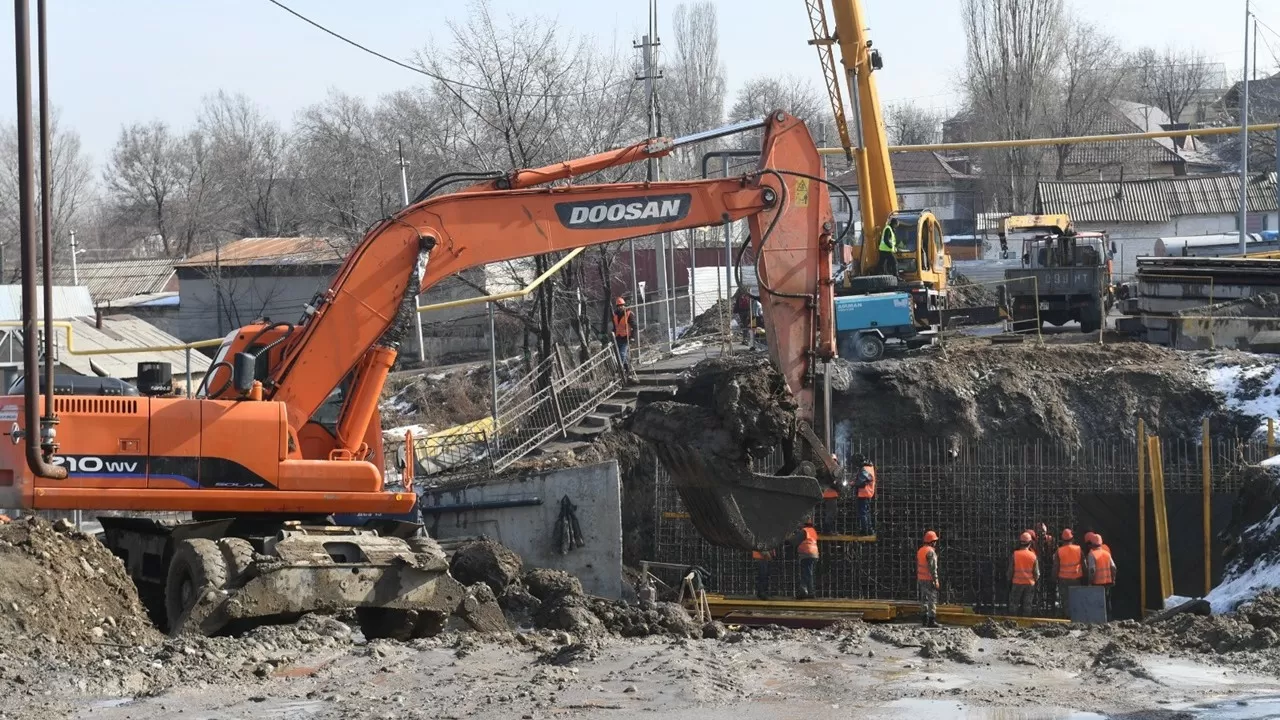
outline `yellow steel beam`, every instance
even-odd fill
[[[571,251],[563,258],[521,290],[484,296],[417,306],[416,311],[420,313],[435,310],[440,310],[471,305],[526,297],[558,272],[572,260],[582,253],[586,248],[580,247]]]
[[[1161,601],[1173,595],[1174,590],[1172,577],[1168,522],[1164,483],[1163,462],[1160,439],[1156,435],[1148,439],[1148,454],[1151,471],[1157,550],[1159,562],[1159,570],[1161,589]]]
[[[74,329],[74,324],[66,321],[54,321],[53,326],[65,331],[66,339],[66,350],[70,355],[85,356],[115,355],[148,352],[158,352],[181,351],[218,346],[222,343],[222,339],[212,339],[176,345],[152,346],[82,350],[76,350],[73,345]],[[23,323],[19,321],[0,321],[0,327],[23,327]],[[39,325],[43,328],[43,320]]]
[[[1073,145],[1078,144],[1196,136],[1234,135],[1240,132],[1240,127],[1221,127],[1168,131],[1048,138],[1037,138],[1014,140],[983,141],[894,146],[889,147],[890,153],[925,152],[938,152],[956,150],[994,149],[1056,145]],[[1247,131],[1254,132],[1266,132],[1280,129],[1280,122],[1250,125]],[[846,153],[843,148],[820,148],[819,152],[824,155],[842,155]]]

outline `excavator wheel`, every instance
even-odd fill
[[[212,539],[195,538],[181,541],[176,545],[166,578],[165,591],[165,607],[167,624],[171,634],[178,630],[198,601],[211,592],[221,592],[227,585],[227,565],[222,551]]]
[[[229,537],[220,539],[217,543],[225,561],[226,569],[226,588],[232,589],[241,587],[248,578],[247,575],[254,560],[255,551],[253,546],[249,541],[242,538]]]

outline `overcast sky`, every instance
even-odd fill
[[[124,123],[159,118],[179,128],[189,124],[203,95],[219,88],[246,93],[286,124],[300,108],[322,99],[329,87],[371,97],[418,83],[423,78],[345,45],[262,0],[51,0],[50,5],[50,72],[54,103],[61,109],[63,121],[78,130],[94,160],[102,160]],[[954,90],[964,56],[958,0],[864,0],[874,41],[884,54],[886,67],[877,76],[883,101],[908,100],[942,108],[954,108],[959,100]],[[1076,12],[1122,38],[1126,45],[1194,45],[1235,73],[1242,66],[1243,0],[1209,3],[1193,0],[1067,0]],[[746,80],[759,75],[793,73],[810,79],[818,88],[820,75],[802,0],[719,0],[722,54],[731,93]],[[395,58],[409,59],[415,50],[442,46],[449,38],[443,19],[465,17],[468,4],[462,1],[348,0],[283,0],[300,13]],[[645,23],[646,0],[490,0],[498,15],[539,13],[603,44],[628,48]],[[7,59],[0,87],[4,118],[14,117],[12,23],[0,25],[0,50]],[[1256,0],[1254,4],[1261,21],[1280,31],[1280,0]],[[1270,69],[1277,64],[1266,45],[1261,48],[1258,66]],[[675,0],[665,0],[658,6],[666,28]],[[1265,39],[1280,53],[1280,37],[1264,32]]]

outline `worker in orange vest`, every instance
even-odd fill
[[[761,600],[768,600],[769,596],[768,591],[770,579],[770,564],[775,556],[774,550],[757,550],[752,552],[752,558],[757,564],[756,587],[756,597]]]
[[[1085,560],[1085,572],[1089,585],[1103,587],[1105,596],[1106,618],[1109,622],[1112,614],[1111,605],[1111,590],[1114,585],[1117,569],[1109,549],[1105,544],[1101,536],[1095,533],[1091,537],[1091,548]]]
[[[629,343],[636,330],[635,317],[631,310],[627,308],[625,298],[617,297],[615,301],[615,308],[612,317],[613,333],[620,361],[624,375],[629,378],[632,374],[629,359]]]
[[[796,534],[796,553],[799,561],[800,575],[800,580],[796,595],[796,599],[808,599],[815,596],[815,567],[819,557],[818,538],[818,533],[811,518],[805,521],[803,526]]]
[[[877,483],[877,477],[874,465],[871,460],[859,456],[857,459],[858,475],[855,481],[858,525],[858,534],[865,536],[871,536],[875,534],[874,524],[871,513],[871,501],[875,498]]]
[[[938,597],[940,588],[936,547],[939,537],[934,530],[925,531],[922,546],[917,550],[916,560],[918,595],[922,613],[922,626],[930,628],[938,627],[936,618]]]
[[[1061,539],[1061,544],[1054,555],[1053,572],[1057,588],[1058,602],[1064,614],[1069,615],[1069,589],[1080,585],[1084,576],[1083,553],[1082,548],[1074,542],[1073,531],[1069,528],[1062,530]]]
[[[1009,565],[1009,575],[1011,579],[1011,586],[1009,598],[1010,614],[1021,616],[1030,616],[1035,588],[1040,576],[1038,557],[1032,548],[1033,538],[1030,531],[1021,533],[1019,540],[1019,548],[1013,552]]]

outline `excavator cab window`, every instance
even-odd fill
[[[900,221],[895,224],[895,232],[899,253],[915,253],[917,249],[919,236],[917,223],[913,222],[908,222]]]
[[[337,430],[346,393],[350,383],[349,375],[338,387],[334,389],[311,417],[310,421],[322,426],[332,434],[336,436]]]

